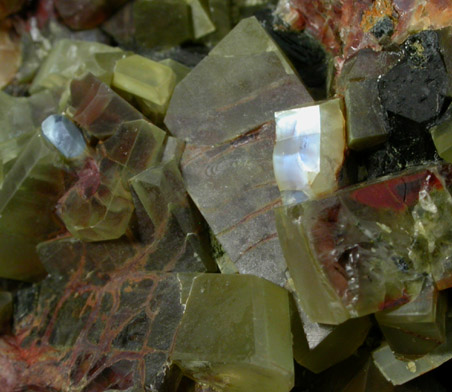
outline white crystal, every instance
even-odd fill
[[[86,150],[86,143],[81,132],[77,126],[65,116],[61,115],[51,115],[42,122],[42,132],[44,136],[51,144],[57,148],[59,152],[69,159],[80,156]]]

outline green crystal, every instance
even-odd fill
[[[53,213],[58,197],[63,193],[63,172],[54,164],[57,160],[57,153],[50,151],[44,143],[40,134],[36,132],[25,146],[5,176],[0,191],[0,247],[2,251],[0,255],[0,277],[19,280],[30,281],[36,280],[45,276],[45,271],[38,259],[35,249],[37,243],[56,235],[62,228]]]
[[[173,135],[193,144],[212,145],[234,139],[272,119],[275,111],[290,108],[312,100],[293,69],[277,46],[255,18],[248,18],[240,22],[176,87],[167,112],[165,123]]]
[[[144,117],[142,114],[105,84],[91,74],[88,74],[81,79],[74,79],[71,83],[70,87],[71,95],[71,106],[68,111],[72,118],[77,123],[89,134],[99,139],[104,139],[113,135],[124,122],[143,119]]]
[[[375,350],[372,355],[374,362],[377,367],[388,381],[395,385],[401,385],[417,377],[438,367],[452,358],[452,330],[448,324],[447,329],[446,341],[431,352],[418,359],[408,360],[397,359],[395,355],[388,344],[383,343],[381,347]],[[450,325],[450,318],[446,321]]]
[[[190,68],[170,58],[162,60],[159,63],[164,65],[172,69],[176,77],[176,84],[177,84],[185,78],[191,70]]]
[[[75,236],[86,241],[100,241],[118,238],[126,232],[134,208],[128,182],[131,177],[142,171],[160,159],[165,133],[154,125],[143,120],[123,122],[115,134],[104,143],[102,147],[104,157],[96,161],[90,160],[79,175],[79,180],[70,188],[59,202],[58,213],[69,231]]]
[[[447,218],[450,214],[452,199],[448,191],[451,166],[439,165],[413,169],[399,175],[348,188],[328,197],[277,209],[277,228],[284,254],[302,306],[312,321],[338,325],[350,317],[357,317],[400,305],[414,299],[421,290],[426,274],[431,274],[438,288],[442,289],[450,287],[451,268],[448,254],[450,250],[450,226]]]
[[[406,358],[415,358],[426,354],[445,341],[445,328],[447,304],[447,300],[445,293],[441,293],[436,289],[431,281],[426,281],[422,290],[417,298],[411,302],[398,308],[376,313],[376,318],[383,333],[389,345],[396,355],[400,355]]]
[[[194,38],[197,39],[201,38],[215,31],[215,26],[212,21],[210,17],[209,6],[209,0],[186,0],[190,7],[192,16]]]
[[[452,162],[452,105],[450,105],[448,109],[437,125],[433,126],[430,130],[432,137],[434,143],[437,151],[441,158],[448,162]]]
[[[336,326],[316,323],[312,322],[303,310],[292,305],[292,329],[294,358],[299,364],[313,372],[319,373],[347,358],[353,354],[363,343],[371,326],[370,319],[366,317],[348,320],[342,324]]]
[[[108,59],[118,60],[126,55],[120,49],[111,47],[100,43],[63,39],[56,43],[36,75],[30,88],[30,92],[34,93],[43,89],[52,89],[64,87],[72,78],[81,77],[84,73],[89,72],[105,82],[109,84],[113,73],[114,61],[106,61]]]
[[[138,55],[132,55],[117,62],[114,72],[112,86],[131,94],[140,100],[140,105],[145,113],[157,118],[163,118],[171,96],[176,83],[176,76],[170,67],[161,64]]]
[[[197,381],[206,383],[221,391],[272,391],[290,391],[293,385],[293,366],[290,333],[289,305],[287,292],[272,283],[254,276],[234,275],[211,275],[205,274],[195,278],[178,331],[174,348],[171,358],[185,373]]]
[[[379,100],[377,84],[377,79],[368,79],[361,81],[350,81],[345,92],[345,102],[347,113],[347,129],[348,147],[354,150],[362,150],[373,147],[385,141],[388,136],[388,126],[387,126],[384,112]]]
[[[192,38],[191,10],[186,0],[137,0],[134,4],[134,10],[133,10],[135,29],[135,37],[138,44],[144,47],[149,48],[160,46],[174,46],[179,44]]]

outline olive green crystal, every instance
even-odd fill
[[[174,348],[171,359],[189,376],[198,382],[206,383],[221,391],[260,391],[264,392],[289,391],[293,385],[293,368],[290,332],[289,301],[287,292],[275,285],[258,277],[243,275],[205,274],[195,278],[177,334]]]
[[[176,76],[170,67],[138,55],[133,55],[117,61],[113,76],[112,86],[131,94],[139,99],[141,106],[145,113],[155,117],[163,117],[176,83]]]
[[[124,52],[118,48],[111,47],[97,42],[89,42],[64,39],[57,42],[40,68],[30,88],[30,92],[34,93],[43,89],[49,89],[62,88],[73,78],[83,76],[84,73],[90,72],[103,81],[109,84],[113,73],[114,61],[119,59],[125,56]],[[113,61],[106,61],[109,59]]]
[[[439,292],[434,286],[431,280],[427,280],[422,290],[416,299],[409,303],[398,308],[376,313],[376,318],[381,329],[389,345],[394,353],[405,358],[415,358],[426,354],[445,341],[446,335],[445,327],[446,319],[447,301],[446,294]]]
[[[347,131],[348,147],[354,150],[362,150],[373,147],[383,142],[387,139],[389,131],[386,122],[385,114],[379,100],[377,84],[377,78],[349,82],[345,94],[345,101],[347,117]]]

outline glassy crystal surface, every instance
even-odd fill
[[[452,337],[450,325],[448,324],[447,329],[446,341],[431,352],[417,359],[409,360],[403,360],[397,359],[389,346],[385,343],[379,348],[372,353],[374,363],[388,381],[395,385],[401,385],[436,368],[452,358]],[[449,324],[450,319],[446,322]]]
[[[12,37],[8,30],[4,29],[0,29],[0,56],[1,56],[3,65],[0,71],[0,88],[2,88],[12,81],[14,77],[20,66],[21,58],[20,41]],[[6,10],[2,9],[2,4],[0,4],[0,20],[2,19],[2,15]],[[18,2],[22,4],[22,1]]]
[[[309,102],[311,98],[292,68],[276,45],[257,20],[253,17],[241,21],[176,87],[167,112],[165,123],[173,135],[193,144],[212,145],[231,140],[248,132],[265,122],[271,120],[275,111],[282,110]]]
[[[305,194],[308,198],[312,198],[331,193],[338,188],[338,177],[344,161],[346,145],[345,136],[345,122],[341,107],[341,99],[333,99],[316,105],[308,106],[275,113],[276,127],[276,142],[273,155],[273,164],[276,179],[281,192],[299,192]]]
[[[193,30],[194,38],[198,39],[207,35],[215,31],[215,26],[212,21],[210,17],[209,6],[210,0],[186,0],[190,7],[192,16]]]
[[[165,137],[165,133],[155,126],[143,120],[138,120],[121,123],[115,134],[102,145],[103,155],[96,160],[92,158],[87,159],[84,167],[78,172],[78,180],[65,194],[59,201],[57,211],[69,231],[75,236],[86,241],[99,241],[119,238],[127,229],[134,208],[127,180],[159,160]],[[104,125],[108,128],[108,123]]]
[[[178,266],[181,270],[189,271],[198,270],[216,271],[217,268],[210,252],[210,245],[207,231],[202,218],[190,200],[184,186],[183,180],[178,168],[178,162],[176,158],[166,162],[150,167],[129,180],[134,193],[134,200],[137,215],[139,219],[138,224],[142,240],[148,242],[158,239],[162,231],[167,233],[155,247],[158,253],[184,255],[181,260],[185,263]],[[159,264],[155,264],[155,257],[151,257],[146,268],[158,268]]]
[[[291,317],[291,321],[293,341],[293,352],[295,360],[304,367],[315,373],[319,373],[327,369],[352,355],[363,343],[371,326],[370,319],[366,317],[349,320],[340,325],[336,326],[316,323],[312,322],[304,311],[293,303]]]
[[[145,102],[140,106],[152,115],[159,117],[163,117],[167,107],[174,88],[176,84],[176,76],[170,67],[138,55],[132,55],[117,62],[114,72],[112,85],[117,88],[140,98]]]
[[[109,83],[113,72],[114,62],[108,67],[103,67],[102,60],[105,55],[112,56],[117,60],[124,57],[124,53],[119,49],[96,42],[90,42],[64,39],[57,42],[53,47],[46,59],[41,66],[30,87],[30,92],[34,93],[43,89],[61,88],[73,78],[80,77],[88,71],[105,82]]]
[[[277,228],[283,251],[303,309],[313,321],[330,324],[339,324],[351,316],[355,317],[398,306],[415,298],[422,288],[425,273],[431,273],[438,288],[450,287],[450,263],[447,254],[449,247],[447,237],[450,231],[446,216],[450,214],[451,196],[447,189],[450,167],[440,165],[414,169],[394,177],[352,187],[326,198],[277,209]]]
[[[240,273],[257,275],[281,285],[285,284],[287,280],[285,273],[287,267],[278,241],[272,208],[282,203],[274,176],[271,160],[274,142],[275,127],[274,123],[267,123],[237,141],[224,144],[216,147],[187,145],[181,164],[181,170],[188,192],[204,217],[218,240]]]
[[[35,249],[37,243],[56,235],[63,228],[54,214],[55,205],[64,190],[63,173],[55,164],[57,160],[57,153],[50,151],[44,143],[40,134],[36,132],[26,144],[6,174],[0,189],[0,242],[0,277],[18,280],[31,281],[39,279],[45,276],[45,271],[38,259]]]
[[[447,299],[445,293],[440,293],[434,286],[431,280],[424,282],[424,286],[418,297],[411,302],[398,308],[376,313],[376,318],[388,344],[396,355],[400,355],[406,358],[415,358],[426,354],[445,341],[446,336],[445,325],[446,321]]]
[[[285,290],[263,279],[254,276],[205,274],[195,278],[186,305],[186,309],[176,336],[176,341],[171,358],[185,373],[199,382],[203,382],[222,391],[289,391],[293,385],[293,367],[290,334],[290,324],[288,294]]]
[[[176,77],[176,84],[180,82],[181,80],[185,78],[191,70],[192,69],[182,64],[181,63],[170,58],[162,60],[159,63],[164,65],[172,69]]]
[[[70,112],[72,119],[91,135],[99,139],[104,139],[114,134],[123,122],[144,119],[142,114],[105,84],[91,74],[89,74],[81,79],[74,79],[71,83],[70,87],[71,97],[71,105]]]
[[[437,151],[441,158],[448,162],[452,162],[452,106],[449,107],[445,114],[441,118],[438,123],[430,129],[431,135]]]
[[[347,140],[348,147],[354,150],[363,150],[382,143],[387,139],[389,128],[387,124],[387,119],[379,100],[377,84],[377,79],[368,79],[361,81],[350,81],[345,92],[345,99],[347,123]]]
[[[63,156],[69,159],[81,156],[84,152],[87,146],[80,129],[65,116],[61,115],[51,115],[44,120],[42,124],[42,132],[45,138],[54,146],[58,149]]]
[[[192,31],[191,8],[186,0],[139,0],[134,3],[134,8],[133,13],[135,29],[135,37],[138,44],[144,47],[149,48],[160,46],[172,46],[177,45],[192,38]]]

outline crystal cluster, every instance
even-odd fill
[[[452,283],[452,46],[451,7],[435,1],[188,0],[40,1],[33,8],[23,1],[0,1],[0,53],[6,65],[0,70],[0,247],[0,380],[2,391],[165,392],[444,391],[438,374],[448,373],[452,357],[452,325],[448,299]]]

